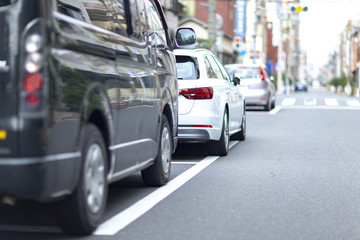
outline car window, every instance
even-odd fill
[[[127,11],[126,0],[109,0],[105,1],[97,0],[81,0],[89,16],[91,23],[97,26],[122,35],[127,36],[128,34],[128,28],[128,24],[127,24],[129,16],[128,17],[129,12]]]
[[[118,34],[126,36],[127,34],[132,32],[132,28],[127,24],[129,17],[130,19],[130,14],[127,14],[127,9],[128,5],[125,5],[125,4],[124,0],[110,0],[106,3],[111,3],[112,12],[113,14],[113,18],[112,31]]]
[[[217,78],[217,76],[207,57],[204,58],[206,69],[207,77],[210,78]]]
[[[199,79],[199,76],[197,64],[197,60],[187,56],[176,56],[176,63],[178,78],[180,80],[192,80]]]
[[[84,21],[84,19],[80,11],[80,9],[73,8],[64,4],[58,4],[58,11],[63,14],[74,18],[81,21]]]
[[[0,7],[6,6],[11,4],[17,1],[13,0],[0,0]]]
[[[154,3],[153,2],[149,0],[145,0],[145,3],[147,7],[147,11],[148,15],[147,15],[149,23],[149,34],[156,33],[156,34],[165,45],[167,43],[166,39],[166,35],[163,24],[160,17],[156,7]]]
[[[129,0],[130,9],[131,15],[131,22],[132,32],[131,36],[136,39],[143,40],[141,41],[145,40],[146,32],[146,18],[144,1],[142,0]]]
[[[230,78],[228,73],[221,62],[218,59],[214,58],[222,74],[224,80],[231,81],[231,78]]]
[[[223,79],[224,79],[224,77],[219,67],[214,58],[215,57],[208,55],[210,56],[206,56],[207,60],[208,59],[211,66],[213,70],[216,77],[214,78]]]
[[[237,73],[243,78],[260,78],[259,68],[257,67],[241,67],[239,68],[233,68],[228,70],[229,75],[231,76],[236,73]]]

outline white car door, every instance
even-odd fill
[[[222,80],[224,81],[226,85],[226,89],[225,90],[227,94],[227,100],[229,107],[229,131],[231,132],[240,128],[241,122],[242,111],[241,108],[241,96],[239,91],[237,87],[232,83],[230,78],[226,72],[223,66],[218,59],[214,56],[211,61],[211,64],[216,72],[218,72],[218,75],[222,76]]]

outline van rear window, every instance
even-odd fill
[[[0,7],[7,6],[15,2],[17,0],[0,0]]]

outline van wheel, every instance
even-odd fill
[[[98,128],[92,124],[85,124],[82,147],[82,159],[80,176],[77,187],[71,196],[60,203],[61,205],[58,210],[58,222],[65,233],[79,235],[90,235],[96,228],[98,226],[106,206],[107,194],[108,188],[106,176],[107,168],[107,155],[103,138]]]
[[[223,123],[221,136],[219,140],[220,141],[212,141],[208,143],[208,149],[211,155],[214,155],[225,156],[228,154],[229,144],[229,134],[228,115],[226,111],[225,111],[223,119]]]
[[[154,162],[154,164],[141,172],[144,183],[149,186],[160,186],[164,185],[168,182],[170,175],[172,155],[172,143],[171,145],[172,138],[169,123],[166,116],[162,114],[159,143],[158,146],[158,154]]]

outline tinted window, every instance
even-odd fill
[[[127,35],[127,23],[126,6],[124,0],[109,0],[105,1],[101,0],[81,0],[88,13],[92,24],[100,27],[114,32],[123,35]]]
[[[11,4],[17,1],[13,0],[0,0],[0,7],[6,6]]]
[[[129,0],[131,16],[132,36],[134,38],[142,40],[145,40],[146,32],[146,19],[145,8],[143,0]]]
[[[123,35],[127,35],[129,29],[128,30],[127,21],[127,17],[129,17],[126,13],[126,8],[124,0],[111,0],[106,3],[108,3],[110,2],[113,9],[113,17],[114,15],[113,23],[113,27],[112,31],[119,34]],[[131,30],[129,31],[130,33],[131,31]]]
[[[147,6],[147,10],[148,16],[147,15],[149,22],[150,34],[152,33],[156,33],[159,38],[165,43],[166,43],[166,35],[161,19],[156,7],[152,1],[146,0],[145,1],[145,2]]]
[[[192,80],[199,79],[199,74],[197,69],[198,69],[196,60],[190,57],[184,56],[177,56],[176,59],[176,63],[178,78],[180,80]]]
[[[97,0],[87,1],[89,0],[82,0],[82,2],[88,13],[92,24],[108,30],[112,30],[112,28],[111,23],[113,18],[111,9],[107,7],[112,7],[108,4],[106,5],[103,1]]]
[[[70,6],[65,5],[63,4],[59,4],[58,9],[59,12],[66,15],[82,21],[84,20],[82,15],[79,9],[73,8]]]

